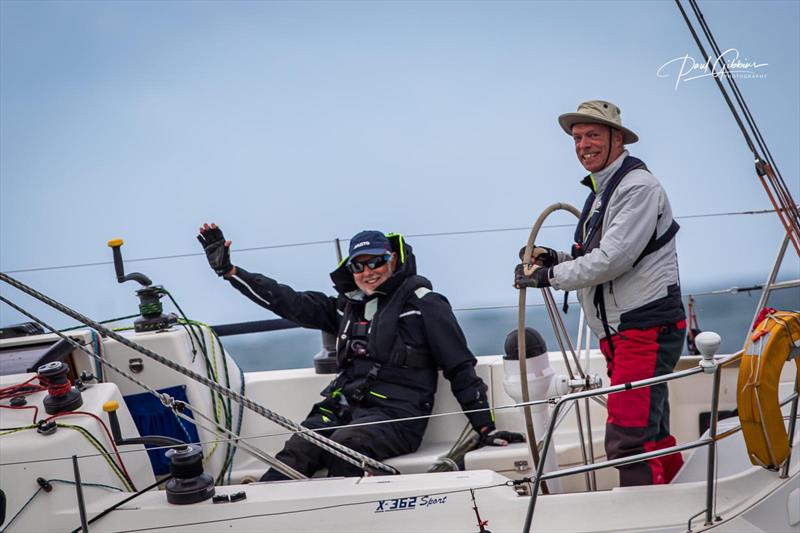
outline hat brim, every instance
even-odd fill
[[[623,144],[629,144],[636,143],[639,139],[638,135],[631,130],[611,121],[581,113],[567,113],[559,116],[558,121],[562,128],[568,135],[572,136],[572,128],[575,124],[582,123],[595,123],[610,126],[623,132]]]
[[[348,258],[347,264],[350,264],[355,258],[366,255],[378,256],[390,253],[390,251],[385,248],[381,247],[379,248],[369,248],[361,249],[356,252]]]

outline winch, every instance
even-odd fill
[[[112,248],[115,269],[118,282],[136,281],[144,287],[135,292],[140,301],[139,309],[142,316],[134,321],[134,328],[135,332],[156,331],[166,329],[177,322],[177,316],[173,313],[164,315],[161,299],[166,293],[165,289],[161,286],[153,286],[150,278],[143,274],[138,272],[131,273],[126,275],[121,254],[121,247],[125,242],[121,239],[113,239],[108,241],[108,246]]]

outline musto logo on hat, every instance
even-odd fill
[[[382,232],[373,230],[367,230],[358,233],[350,239],[349,256],[348,262],[352,262],[353,258],[363,255],[381,255],[390,251],[391,247],[388,239]]]

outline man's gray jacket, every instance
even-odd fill
[[[550,281],[552,286],[560,290],[576,291],[590,327],[600,339],[606,336],[595,301],[595,290],[601,283],[609,328],[612,332],[635,328],[647,328],[676,322],[685,318],[680,293],[676,246],[674,238],[657,250],[645,256],[634,266],[654,234],[659,237],[666,233],[673,221],[672,210],[667,196],[660,182],[646,169],[634,169],[623,178],[612,194],[602,222],[602,236],[598,246],[584,255],[576,258],[565,252],[559,252],[559,263],[552,268]],[[622,155],[604,169],[590,176],[596,196],[587,220],[599,209],[605,188],[628,154],[626,150]]]

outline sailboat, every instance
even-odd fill
[[[800,531],[800,458],[793,451],[800,439],[796,430],[800,341],[800,314],[764,309],[786,251],[792,246],[800,255],[800,219],[796,205],[760,135],[741,128],[755,157],[757,172],[786,231],[775,265],[768,276],[752,330],[743,333],[744,349],[732,354],[717,354],[721,338],[709,331],[694,338],[701,355],[683,357],[674,374],[614,387],[606,385],[603,355],[590,348],[589,333],[582,321],[574,343],[566,330],[548,288],[543,292],[561,350],[514,359],[511,355],[481,356],[475,370],[485,383],[498,426],[528,434],[528,442],[500,448],[475,448],[458,404],[441,382],[422,446],[417,452],[381,462],[371,459],[299,426],[309,402],[332,378],[323,356],[314,368],[242,373],[213,327],[164,312],[160,300],[169,293],[141,273],[125,273],[120,240],[110,241],[119,282],[136,282],[141,313],[132,330],[115,331],[1,272],[0,280],[82,323],[82,329],[60,332],[4,296],[0,300],[29,317],[32,323],[10,338],[0,339],[0,495],[0,528],[4,531],[376,531],[502,531],[585,532],[614,531]],[[679,444],[673,448],[607,461],[602,450],[607,395],[666,382],[670,388],[672,427]],[[294,433],[360,466],[371,475],[355,478],[305,477],[292,474],[287,482],[257,482],[266,467],[286,468],[273,456]],[[613,466],[677,452],[684,454],[685,464],[671,484],[620,488]],[[520,304],[520,325],[524,325],[524,292]]]

